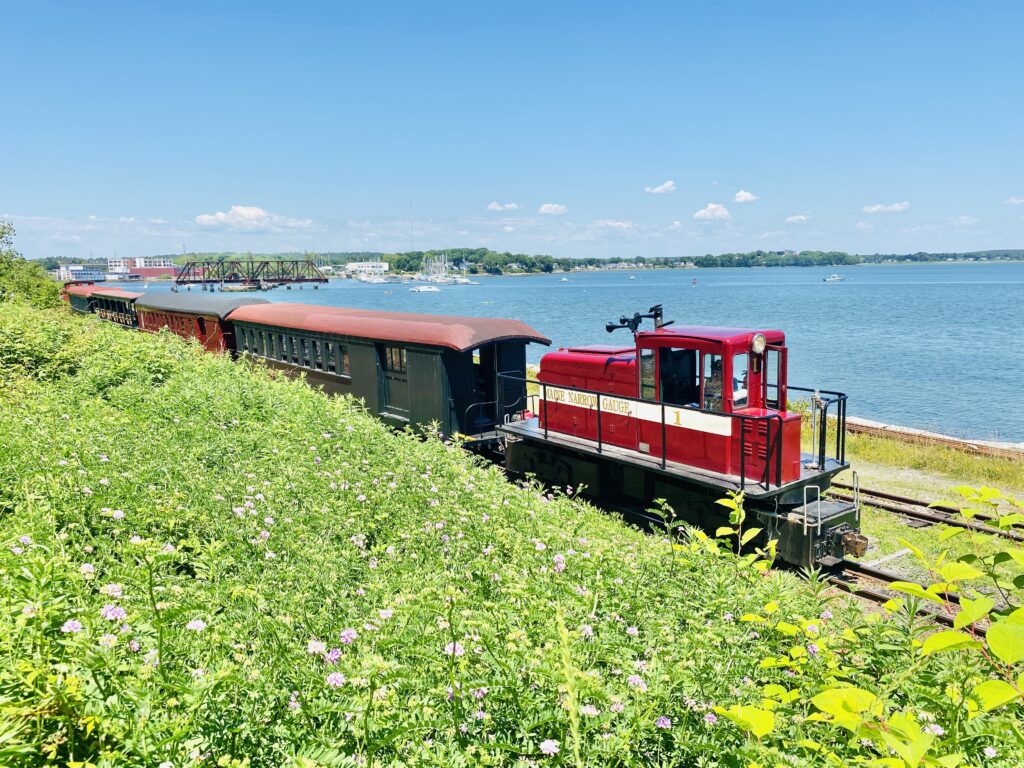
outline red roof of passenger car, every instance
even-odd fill
[[[230,321],[247,322],[359,338],[443,347],[459,351],[467,351],[492,342],[515,339],[550,344],[550,340],[523,322],[511,319],[463,317],[378,311],[289,303],[271,303],[239,307],[227,316]]]
[[[107,292],[123,292],[122,289],[96,285],[92,284],[78,284],[74,285],[69,285],[65,286],[64,290],[66,294],[84,296],[88,297],[95,293],[100,291]]]
[[[130,292],[117,288],[102,288],[99,290],[94,291],[92,295],[108,298],[133,300],[145,295],[140,292]]]
[[[769,343],[782,343],[785,337],[783,331],[775,330],[735,328],[729,327],[697,326],[672,326],[653,331],[641,332],[638,336],[644,338],[658,338],[666,335],[670,335],[730,344],[747,344],[755,333],[763,333]]]

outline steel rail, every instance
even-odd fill
[[[902,575],[879,569],[853,561],[843,559],[826,578],[830,584],[855,596],[862,597],[877,603],[883,604],[897,597],[902,598],[906,593],[884,591],[884,586],[896,582],[916,583],[924,590],[926,585],[911,581]],[[934,621],[950,627],[954,626],[954,615],[931,610],[919,611]],[[951,605],[959,605],[959,596],[954,593],[939,595]],[[868,579],[882,583],[883,588],[859,582],[859,579]],[[975,625],[975,633],[984,636],[985,627]]]
[[[941,511],[958,514],[960,509],[951,505],[940,503],[933,503],[891,493],[861,487],[860,492],[867,495],[895,502],[917,506],[928,507]],[[839,482],[832,482],[832,487],[838,488],[850,491],[855,490],[854,486]]]
[[[908,502],[892,503],[870,491],[861,488],[859,492],[861,502],[869,506],[910,518],[925,521],[931,523],[939,523],[980,532],[1009,539],[1020,542],[1024,542],[1024,533],[1014,530],[1002,529],[986,524],[964,519],[959,519],[942,512],[934,512],[927,509],[927,503],[916,502],[924,508],[916,508]],[[854,501],[855,495],[832,490],[831,494],[840,500]]]

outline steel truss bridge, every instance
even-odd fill
[[[228,283],[262,287],[296,283],[327,284],[329,278],[310,260],[222,260],[220,261],[190,261],[182,269],[176,279],[176,285],[200,284],[204,285]]]

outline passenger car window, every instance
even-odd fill
[[[384,351],[384,369],[391,372],[404,373],[407,371],[407,360],[405,348],[386,347]]]

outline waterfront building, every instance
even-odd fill
[[[170,269],[173,275],[174,262],[168,257],[158,256],[119,257],[115,256],[107,259],[107,272],[111,274],[127,274],[137,269]]]
[[[62,265],[57,271],[57,279],[62,282],[103,282],[106,276],[103,270],[78,264],[79,265]]]
[[[389,272],[389,263],[382,261],[368,261],[366,262],[352,262],[345,265],[345,272],[352,276],[359,275],[374,275],[383,276]]]

